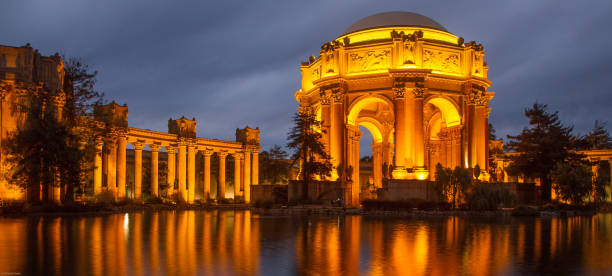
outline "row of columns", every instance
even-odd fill
[[[127,136],[119,136],[96,141],[96,153],[94,159],[93,191],[95,196],[102,191],[103,173],[103,167],[107,176],[107,189],[113,193],[117,199],[126,197],[126,158]],[[183,202],[193,203],[195,199],[196,173],[196,165],[195,161],[198,150],[194,144],[181,141],[177,146],[165,146],[168,156],[168,167],[167,174],[168,194],[174,194],[174,183],[178,178],[178,196]],[[250,202],[250,185],[258,185],[258,148],[253,147],[242,152],[231,153],[234,157],[234,196],[243,196],[246,203]],[[140,199],[142,192],[142,151],[145,145],[143,142],[131,142],[134,149],[134,186],[133,199]],[[162,146],[156,142],[148,144],[151,151],[151,162],[150,193],[152,197],[159,197],[159,151]],[[225,151],[216,151],[219,158],[219,168],[217,194],[217,199],[225,199],[225,174],[226,158],[229,152]],[[204,158],[204,182],[203,195],[204,199],[210,199],[210,158],[216,152],[210,149],[203,149],[202,153]],[[251,162],[253,167],[251,171]]]

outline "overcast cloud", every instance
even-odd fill
[[[46,55],[59,52],[68,56],[79,56],[99,73],[98,88],[106,93],[106,99],[129,105],[129,124],[135,127],[167,132],[167,118],[184,116],[198,119],[198,137],[234,140],[234,129],[247,125],[260,127],[262,146],[266,149],[275,144],[283,145],[297,104],[293,96],[300,86],[299,64],[309,56],[318,53],[321,44],[334,39],[356,20],[375,13],[396,10],[417,12],[436,20],[454,34],[483,44],[489,66],[490,91],[496,91],[490,119],[500,136],[518,133],[527,123],[522,110],[537,101],[548,104],[551,110],[558,110],[563,121],[575,127],[577,133],[586,133],[593,125],[594,120],[612,121],[612,35],[612,1],[422,1],[297,1],[90,1],[86,0],[54,1],[3,0],[0,6],[0,45],[20,46],[29,43]]]

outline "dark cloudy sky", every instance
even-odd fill
[[[523,109],[537,101],[548,104],[551,110],[558,110],[563,121],[574,126],[579,134],[592,128],[594,120],[612,121],[612,1],[535,1],[374,1],[368,0],[278,1],[152,1],[77,0],[55,1],[3,0],[0,4],[0,45],[20,46],[28,42],[47,56],[56,52],[70,56],[79,56],[99,72],[98,88],[107,94],[105,98],[129,105],[131,126],[166,132],[168,118],[184,116],[198,119],[198,136],[233,140],[235,127],[260,126],[263,147],[267,148],[274,144],[284,145],[286,134],[291,125],[290,116],[298,107],[293,95],[300,85],[299,63],[312,54],[317,54],[321,44],[335,38],[356,20],[374,13],[399,10],[417,12],[432,18],[457,35],[483,44],[490,69],[489,77],[493,84],[489,90],[497,93],[492,102],[491,120],[500,136],[518,133],[527,123],[523,115]]]

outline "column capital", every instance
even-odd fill
[[[393,96],[394,100],[397,99],[404,99],[405,97],[405,87],[401,86],[402,87],[393,87]]]
[[[211,149],[204,149],[203,151],[202,149],[202,153],[205,157],[209,157],[213,155],[214,153],[215,152]]]
[[[132,146],[133,146],[135,150],[142,150],[144,146],[144,143],[140,142],[132,142]]]
[[[228,152],[226,151],[220,151],[216,153],[218,154],[217,155],[221,158],[223,158],[227,156],[228,154]]]
[[[423,99],[425,94],[428,88],[416,87],[412,89],[412,91],[416,99]]]
[[[321,90],[320,93],[320,104],[323,105],[330,105],[332,98],[331,94],[328,92],[324,90]]]
[[[164,145],[165,150],[170,154],[175,154],[175,153],[178,148],[177,146],[169,145],[165,146]]]
[[[244,160],[245,158],[244,154],[246,153],[243,152],[237,152],[233,154],[235,160]]]
[[[156,143],[150,143],[152,144],[148,144],[148,146],[151,150],[153,152],[157,152],[161,149],[161,145]]]

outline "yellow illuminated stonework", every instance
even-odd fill
[[[118,201],[128,197],[140,201],[144,192],[153,197],[161,196],[162,186],[167,186],[165,196],[170,197],[176,196],[178,200],[191,203],[198,199],[205,201],[212,198],[211,191],[211,158],[214,154],[220,169],[216,176],[217,189],[216,200],[241,197],[248,204],[251,200],[251,186],[259,184],[259,129],[245,128],[236,130],[236,141],[226,141],[196,137],[196,119],[181,118],[168,120],[168,133],[128,127],[128,106],[112,103],[94,108],[94,119],[80,118],[88,121],[92,128],[104,129],[104,134],[95,138],[95,153],[92,161],[93,167],[84,183],[86,196],[96,196],[105,191],[113,195]],[[26,198],[32,201],[43,200],[42,186],[31,184],[27,191],[19,187],[12,179],[14,167],[3,150],[4,143],[10,136],[24,127],[27,122],[27,112],[17,107],[23,106],[27,108],[29,100],[42,92],[54,95],[53,102],[49,110],[61,120],[62,109],[66,103],[64,89],[64,63],[59,55],[43,56],[28,45],[21,47],[0,46],[0,200],[21,200]],[[143,151],[150,151],[150,159],[148,191],[143,190]],[[234,161],[227,166],[234,165],[233,190],[226,192],[226,159]],[[44,199],[59,202],[66,191],[57,184],[49,193],[49,198]],[[133,169],[128,170],[127,153],[129,147],[133,148]],[[167,158],[167,169],[161,173],[161,155]],[[202,160],[203,166],[196,166],[196,159]],[[165,181],[160,181],[160,175],[165,175]]]
[[[359,142],[361,135],[359,126],[365,127],[372,135],[373,179],[375,188],[382,188],[382,178],[422,180],[433,180],[435,164],[440,163],[445,167],[479,167],[487,172],[489,102],[495,94],[487,90],[491,83],[488,79],[483,47],[475,42],[465,43],[463,39],[449,32],[436,22],[424,16],[407,12],[392,12],[373,15],[358,21],[340,36],[322,46],[318,57],[312,57],[301,65],[302,87],[294,94],[300,105],[300,112],[310,112],[320,118],[324,131],[322,138],[336,168],[330,180],[338,180],[337,171],[350,172],[345,183],[347,202],[358,206],[360,193],[366,192],[359,186]],[[381,168],[393,166],[393,171],[385,175]]]

